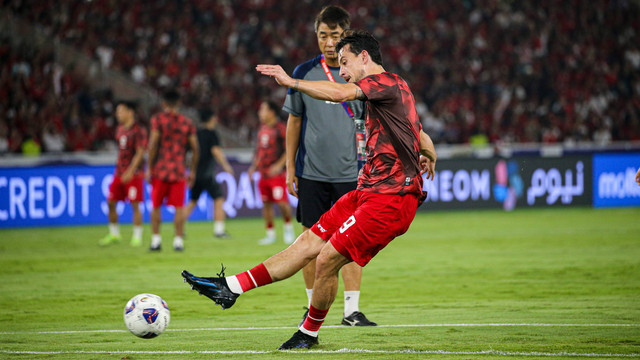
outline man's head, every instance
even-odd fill
[[[361,30],[349,30],[344,33],[342,38],[336,46],[336,50],[339,54],[340,74],[347,82],[354,82],[359,80],[367,75],[366,67],[371,66],[382,67],[383,63],[378,42],[372,35],[365,31]]]
[[[258,112],[258,116],[261,123],[268,125],[274,123],[278,120],[278,115],[280,111],[280,107],[274,102],[269,100],[264,100],[260,105]]]
[[[115,115],[117,120],[119,124],[127,125],[133,122],[135,118],[135,113],[137,104],[132,101],[123,101],[125,100],[117,102]]]
[[[349,28],[350,24],[350,15],[344,8],[337,6],[328,6],[323,8],[316,18],[314,25],[320,50],[324,55],[326,60],[331,63],[337,61],[337,51],[335,50],[335,46],[339,40],[343,31]]]
[[[178,91],[174,89],[166,90],[163,94],[163,105],[168,108],[173,109],[177,108],[179,104],[180,100],[180,95]]]
[[[207,127],[215,127],[217,124],[219,119],[215,111],[211,109],[207,108],[200,111],[200,121]]]

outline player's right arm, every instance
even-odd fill
[[[299,145],[301,128],[302,118],[299,116],[292,115],[290,114],[287,121],[286,134],[286,158],[285,162],[286,172],[286,181],[289,193],[297,198],[298,180],[295,174],[295,158]]]
[[[318,100],[325,100],[335,102],[340,102],[356,100],[365,100],[366,97],[360,87],[352,83],[339,83],[328,81],[314,81],[298,79],[290,77],[279,65],[270,65],[260,64],[255,67],[262,74],[275,78],[278,84],[304,93]]]

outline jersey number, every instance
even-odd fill
[[[355,224],[356,220],[354,216],[352,215],[347,219],[339,229],[340,233],[343,233],[350,227],[354,224]]]

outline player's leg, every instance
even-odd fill
[[[349,326],[376,326],[377,323],[368,320],[364,314],[359,311],[359,302],[362,274],[362,268],[356,262],[352,262],[341,268],[341,273],[344,285],[344,308],[342,324]],[[331,189],[332,195],[332,201],[335,202],[341,197],[351,191],[356,189],[358,183],[354,182],[346,182],[344,183],[333,183]]]
[[[120,242],[121,238],[118,221],[118,216],[116,208],[117,202],[114,200],[110,200],[107,202],[109,211],[108,212],[108,219],[109,223],[108,225],[109,233],[99,241],[99,245],[104,246],[114,243]]]
[[[320,182],[301,178],[299,178],[298,187],[298,195],[299,199],[298,206],[298,219],[301,223],[304,231],[310,229],[320,218],[324,213],[330,209],[332,204],[330,194],[327,187],[327,183]],[[313,291],[315,276],[315,259],[307,264],[302,272],[308,301],[308,305],[310,305]],[[305,312],[303,319],[307,316]]]
[[[300,348],[309,348],[318,343],[318,332],[336,296],[338,285],[338,277],[340,270],[343,266],[351,261],[337,251],[330,242],[327,242],[316,259],[316,269],[315,282],[313,296],[308,315],[298,331],[286,342],[279,347],[279,350],[284,350]]]
[[[137,247],[142,245],[142,214],[139,205],[144,199],[143,180],[142,174],[134,177],[129,183],[127,192],[128,194],[128,198],[131,204],[133,212],[133,233],[131,239],[131,245]]]
[[[220,238],[226,238],[230,237],[226,231],[225,226],[226,214],[223,207],[225,199],[224,199],[221,187],[214,178],[211,178],[209,185],[208,192],[213,200],[214,212],[214,229],[213,233],[215,237]]]
[[[167,204],[175,207],[174,222],[174,234],[173,247],[175,251],[184,251],[184,225],[185,221],[184,210],[184,198],[186,187],[184,179],[170,184]]]
[[[276,239],[276,235],[274,225],[274,211],[273,202],[269,201],[263,201],[263,208],[262,212],[265,226],[266,237],[258,241],[259,245],[269,245],[275,243]]]
[[[157,251],[161,250],[161,242],[162,242],[160,233],[161,215],[161,207],[165,197],[168,187],[166,183],[154,178],[152,186],[152,194],[151,192],[152,201],[151,222],[152,238],[150,248],[151,251]]]
[[[203,187],[201,179],[196,178],[193,186],[190,190],[189,201],[185,207],[183,213],[185,221],[190,217],[203,191]]]
[[[262,213],[265,225],[266,237],[257,241],[261,245],[267,245],[275,243],[276,239],[274,225],[273,202],[274,202],[271,183],[270,179],[261,178],[258,183],[258,188],[260,192],[263,204],[263,208]]]
[[[289,244],[293,243],[296,239],[292,221],[292,212],[291,207],[287,199],[278,203],[279,208],[282,215],[283,221],[283,235],[285,244]]]
[[[214,236],[218,238],[229,238],[230,236],[226,231],[226,214],[224,210],[224,201],[226,200],[221,196],[214,199]]]
[[[108,209],[108,225],[109,233],[99,241],[99,246],[105,246],[110,244],[119,242],[121,239],[118,221],[118,215],[116,209],[117,201],[124,201],[124,190],[119,177],[115,176],[109,188],[109,194],[107,199]]]
[[[134,200],[131,204],[133,212],[133,232],[131,240],[131,246],[138,247],[142,245],[142,214],[139,206],[140,202]]]
[[[246,291],[278,281],[283,280],[293,275],[319,254],[326,241],[309,230],[300,235],[294,243],[284,250],[278,253],[251,269],[233,276],[225,277],[224,270],[215,277],[198,277],[184,270],[182,275],[192,288],[205,295],[224,308],[230,308],[235,302],[237,297]]]

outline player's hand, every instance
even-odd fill
[[[273,165],[269,168],[268,173],[270,177],[274,177],[282,173],[282,167],[277,165]]]
[[[420,158],[420,162],[421,174],[427,174],[426,179],[431,180],[433,180],[435,176],[435,161],[431,161],[430,159],[426,157],[421,155]]]
[[[273,65],[261,64],[256,66],[256,70],[262,74],[271,77],[275,79],[279,85],[288,87],[292,87],[295,83],[291,77],[284,71],[280,65]]]
[[[298,198],[297,190],[298,188],[298,178],[293,174],[288,171],[287,170],[286,181],[286,182],[289,194],[290,194],[295,197]]]
[[[122,182],[123,183],[125,184],[129,183],[133,176],[133,175],[132,171],[126,170],[123,174],[121,178]]]

